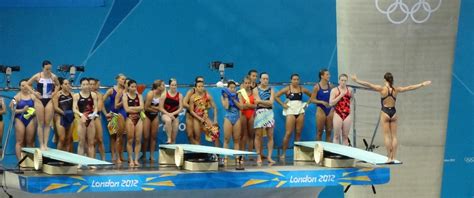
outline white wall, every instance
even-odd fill
[[[387,15],[380,13],[375,5],[376,0],[337,0],[337,32],[339,73],[357,74],[358,78],[379,84],[384,83],[383,76],[385,72],[393,72],[396,87],[419,83],[425,80],[433,80],[433,85],[416,91],[398,94],[396,109],[399,116],[398,133],[400,145],[398,151],[397,158],[405,163],[400,166],[392,166],[391,179],[389,184],[377,187],[377,195],[381,197],[439,197],[441,184],[444,149],[451,84],[451,72],[453,63],[459,11],[459,0],[443,0],[438,10],[433,12],[427,21],[423,23],[415,23],[409,16],[404,23],[394,24],[388,20]],[[358,147],[363,147],[362,138],[370,139],[374,130],[380,110],[380,97],[378,93],[368,91],[358,90],[356,94],[357,106],[357,120],[356,124],[358,143]],[[351,187],[348,197],[366,197],[371,194],[370,187]],[[383,142],[383,132],[380,128],[377,133],[375,144],[382,146],[375,151],[385,156],[386,152]],[[379,0],[380,9],[386,10],[396,0]],[[420,6],[419,11],[413,15],[419,20],[427,15],[423,9],[429,6]],[[394,19],[402,19],[406,15],[398,8],[392,15]],[[414,7],[419,0],[404,0],[408,8]],[[440,0],[428,0],[433,10]]]

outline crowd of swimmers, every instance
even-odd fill
[[[272,158],[274,130],[275,122],[273,109],[275,102],[283,107],[283,115],[286,117],[281,159],[284,160],[291,136],[294,134],[296,142],[300,140],[304,124],[305,110],[310,104],[316,104],[316,139],[348,145],[348,134],[352,124],[351,111],[351,102],[353,98],[353,90],[347,84],[349,77],[345,74],[340,74],[337,85],[330,84],[330,72],[324,69],[319,72],[319,82],[310,90],[300,85],[300,79],[298,74],[291,75],[291,83],[277,92],[269,84],[270,77],[268,73],[250,70],[240,83],[231,81],[222,90],[221,99],[222,107],[217,107],[214,98],[204,89],[204,78],[200,76],[196,77],[194,86],[183,95],[177,91],[177,79],[168,80],[169,89],[165,89],[165,82],[161,80],[154,81],[149,91],[142,96],[138,90],[137,82],[121,74],[116,76],[116,85],[103,93],[99,92],[100,80],[93,78],[81,78],[80,89],[76,94],[72,92],[71,82],[67,79],[57,77],[52,71],[52,62],[45,60],[42,64],[42,71],[19,83],[20,90],[14,97],[10,105],[15,114],[16,154],[20,160],[22,147],[35,147],[35,135],[41,149],[46,150],[52,122],[53,123],[58,149],[73,152],[73,125],[76,119],[78,139],[77,153],[95,158],[97,149],[100,155],[100,159],[105,160],[105,150],[103,140],[103,127],[100,117],[105,116],[110,136],[110,149],[113,163],[129,162],[129,166],[140,166],[140,162],[154,161],[159,123],[163,123],[167,138],[166,143],[176,143],[179,121],[178,116],[184,109],[187,138],[190,144],[201,144],[201,134],[219,148],[219,131],[223,131],[223,148],[229,148],[231,139],[233,143],[232,149],[254,151],[258,153],[256,162],[261,163],[266,159],[270,164],[275,162]],[[392,73],[385,73],[383,85],[377,85],[358,79],[355,75],[351,76],[352,81],[380,93],[382,106],[380,119],[384,133],[384,141],[389,162],[395,159],[397,148],[397,118],[395,104],[398,93],[417,89],[429,85],[430,81],[404,87],[395,87]],[[0,97],[0,138],[3,132],[3,116],[7,108],[3,99]],[[220,128],[217,124],[217,109],[224,111],[224,123]],[[262,136],[267,136],[267,155],[263,154]],[[128,160],[123,158],[123,145],[125,141]]]

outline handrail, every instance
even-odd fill
[[[14,119],[15,115],[13,110],[11,113],[11,116],[8,128],[7,130],[5,144],[2,144],[2,150],[0,158],[0,161],[3,161],[5,156],[5,152],[8,145],[10,135],[13,128]],[[13,107],[11,108],[16,109],[17,104],[13,98],[9,96],[0,95],[0,97],[8,98],[13,100]],[[0,141],[3,141],[3,139],[0,139]],[[3,108],[5,108],[4,106]]]

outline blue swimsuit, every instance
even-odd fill
[[[117,109],[115,107],[115,99],[117,95],[117,90],[116,92],[115,88],[111,88],[113,89],[113,92],[111,96],[110,95],[111,104],[110,111],[116,113],[120,114],[124,117],[122,118],[127,118],[127,114],[123,106],[121,108]],[[121,98],[120,101],[122,100]]]
[[[316,99],[319,100],[324,101],[328,103],[329,103],[330,93],[331,91],[328,83],[328,89],[322,89],[319,83],[318,84],[319,90],[318,90]],[[332,108],[330,106],[329,108],[321,104],[317,104],[317,106],[323,110],[325,112],[326,116],[328,116]]]
[[[239,100],[236,93],[232,93],[226,88],[225,87],[222,91],[222,94],[226,97],[228,98],[229,108],[224,110],[226,111],[225,115],[225,119],[226,117],[231,123],[233,125],[239,120],[240,116],[240,110],[234,102],[233,99],[237,100],[235,101],[239,101]]]
[[[25,106],[34,107],[34,103],[33,99],[30,99],[26,100],[20,99],[16,107],[16,109],[23,109]],[[21,120],[25,127],[27,127],[32,119],[35,117],[33,116],[32,115],[29,119],[25,119],[23,115],[27,112],[22,112],[24,113],[18,113],[14,116],[17,118],[20,120]]]

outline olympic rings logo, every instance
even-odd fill
[[[443,0],[439,0],[437,5],[434,9],[427,1],[428,0],[418,0],[410,9],[409,5],[401,0],[396,0],[391,4],[388,6],[386,10],[382,10],[379,6],[379,0],[375,0],[375,5],[377,9],[380,13],[385,14],[390,22],[394,24],[401,24],[407,21],[409,17],[416,23],[423,23],[430,19],[431,13],[432,13],[438,10],[441,5],[442,1]],[[391,14],[395,12],[398,9],[405,14],[404,18],[398,21],[392,18]],[[422,7],[425,13],[427,13],[425,17],[420,19],[417,19],[414,14],[419,12]]]
[[[474,163],[474,157],[465,157],[464,159],[466,163]]]

